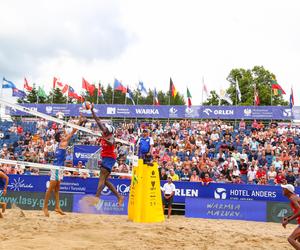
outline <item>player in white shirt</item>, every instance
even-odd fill
[[[168,206],[168,214],[167,218],[170,218],[171,213],[172,209],[173,198],[175,194],[175,188],[176,190],[174,183],[172,183],[172,179],[170,176],[167,178],[168,182],[166,183],[165,183],[162,189],[163,193],[163,212],[165,208],[165,206]]]

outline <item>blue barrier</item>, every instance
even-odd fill
[[[174,182],[176,189],[174,200],[177,203],[185,203],[185,198],[188,197],[203,198],[223,200],[245,200],[268,201],[287,202],[288,200],[283,196],[281,186],[242,185],[224,184],[218,184],[212,183],[207,186],[202,186],[201,183],[193,182]],[[47,183],[49,180],[49,176],[40,176],[18,175],[10,175],[10,180],[8,188],[10,190],[16,191],[39,192],[45,192]],[[85,179],[78,177],[65,177],[61,185],[61,192],[83,194],[94,194],[97,188],[98,182],[98,178],[91,178]],[[130,180],[122,179],[111,179],[111,181],[122,195],[127,196],[129,195]],[[101,195],[111,195],[111,192],[106,186]],[[300,194],[300,188],[296,188],[296,192]],[[161,181],[161,185],[162,187],[166,181]]]
[[[186,198],[186,204],[185,213],[186,217],[200,218],[219,219],[242,220],[258,221],[267,222],[267,202],[257,201],[230,200],[217,200],[213,199],[193,198]]]

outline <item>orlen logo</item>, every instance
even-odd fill
[[[212,112],[212,110],[208,108],[206,108],[206,109],[202,111],[205,113],[209,116]]]
[[[227,198],[227,196],[226,189],[222,188],[217,188],[214,193],[214,198],[217,199],[221,199],[223,200]]]
[[[173,107],[169,109],[169,113],[172,114],[176,114],[178,110],[175,108]]]

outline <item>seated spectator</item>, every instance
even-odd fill
[[[180,179],[182,181],[190,181],[190,179],[191,175],[189,171],[189,168],[185,167],[181,174]]]
[[[286,182],[284,174],[283,176],[283,171],[281,170],[279,170],[277,175],[274,180],[275,184],[278,185],[285,184]]]
[[[164,168],[161,168],[160,171],[160,180],[167,180],[167,176],[166,171]]]
[[[288,171],[287,175],[285,177],[287,184],[295,185],[296,178],[295,177],[293,172],[291,168],[289,168]]]
[[[213,178],[212,180],[207,172],[204,177],[204,179],[203,177],[201,181],[203,186],[206,185],[208,185],[213,182]]]
[[[273,164],[270,168],[270,170],[269,170],[267,175],[268,179],[268,183],[271,185],[274,185],[275,183],[275,179],[277,175],[277,172],[275,171],[275,167]]]
[[[194,170],[193,169],[192,174],[190,178],[190,182],[200,182],[200,179],[198,175],[197,174],[196,170]]]
[[[175,173],[174,169],[170,169],[168,177],[169,177],[173,180],[171,181],[179,181],[179,176]]]

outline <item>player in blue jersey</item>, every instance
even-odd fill
[[[55,158],[53,164],[55,166],[60,166],[63,168],[59,169],[51,169],[50,184],[48,189],[47,189],[44,201],[44,206],[43,210],[46,217],[49,217],[48,204],[51,194],[54,190],[55,198],[55,211],[61,215],[65,215],[65,213],[61,210],[59,202],[59,197],[60,183],[63,178],[63,169],[66,156],[66,152],[68,145],[69,142],[73,135],[76,133],[77,129],[73,129],[70,134],[67,134],[66,131],[58,132],[55,135],[55,139],[59,144],[55,152]],[[84,117],[80,117],[79,121],[79,125],[82,125],[85,121]]]
[[[3,172],[4,171],[0,169],[0,190],[2,191],[0,195],[1,197],[1,195],[5,196],[7,191],[7,187],[9,182],[9,177]],[[0,212],[0,218],[4,218],[3,217],[2,213],[4,213],[6,208],[6,203],[4,202],[0,202],[0,203],[2,210]]]

